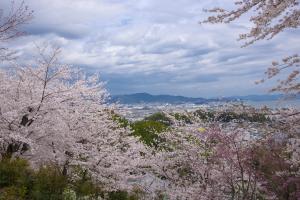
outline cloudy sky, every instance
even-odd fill
[[[126,0],[25,0],[26,4],[34,11],[34,19],[27,25],[23,27],[27,35],[8,44],[19,51],[20,63],[32,58],[35,51],[35,45],[47,42],[60,46],[63,50],[61,61],[81,68],[89,73],[100,73],[109,91],[113,94],[123,94],[141,92],[146,92],[154,94],[169,94],[199,97],[210,97],[266,93],[272,82],[261,85],[254,85],[255,81],[263,77],[264,72],[271,61],[299,51],[299,31],[289,31],[281,34],[271,41],[262,41],[252,46],[245,48],[239,48],[243,44],[236,40],[239,34],[248,31],[251,25],[244,18],[230,25],[199,25],[199,21],[206,18],[202,8],[211,8],[217,6],[231,6],[232,0]],[[10,4],[10,0],[0,0],[0,8],[7,10]]]

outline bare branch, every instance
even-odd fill
[[[20,30],[21,26],[28,23],[33,17],[33,11],[29,10],[28,6],[26,6],[24,1],[22,1],[18,6],[13,0],[11,3],[11,8],[7,15],[4,15],[4,10],[0,8],[0,61],[6,60],[10,60],[15,59],[15,52],[11,51],[7,48],[1,47],[3,42],[7,42],[11,40],[21,36],[25,34],[25,32]]]

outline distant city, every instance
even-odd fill
[[[266,106],[272,108],[282,108],[293,107],[300,108],[300,100],[299,96],[292,98],[286,99],[285,95],[256,95],[240,96],[236,96],[217,98],[196,98],[180,96],[166,95],[153,95],[146,93],[134,93],[136,94],[116,95],[112,96],[109,101],[111,103],[117,103],[119,107],[119,112],[129,120],[139,120],[147,116],[157,112],[166,111],[174,111],[174,112],[183,110],[188,111],[194,111],[201,108],[212,108],[225,105],[226,104],[243,104],[259,108]]]

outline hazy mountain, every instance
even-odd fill
[[[190,103],[201,104],[210,102],[237,101],[241,100],[244,101],[270,101],[277,100],[284,97],[282,96],[284,95],[254,95],[240,96],[236,96],[217,98],[212,98],[208,99],[199,97],[199,98],[186,97],[182,96],[164,95],[153,95],[146,93],[134,93],[136,94],[119,95],[115,95],[111,97],[110,102],[113,103],[129,104],[150,103],[160,103],[179,104]],[[298,98],[296,99],[299,99],[299,95]]]
[[[174,104],[193,103],[199,104],[201,103],[205,103],[210,100],[208,100],[204,98],[194,98],[181,96],[165,95],[153,95],[146,93],[135,93],[137,94],[119,95],[112,96],[110,101],[116,103],[114,102],[118,102],[124,104],[129,104],[148,103],[167,103]]]
[[[281,94],[277,94],[275,95],[255,95],[239,96],[235,96],[229,97],[229,98],[237,100],[252,101],[274,101],[282,99],[300,99],[300,95],[292,97],[287,97]]]

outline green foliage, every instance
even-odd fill
[[[30,185],[31,181],[32,171],[30,170],[28,162],[22,159],[17,159],[3,158],[0,163],[0,188],[10,187],[13,186],[20,187],[28,185]]]
[[[220,113],[216,118],[216,121],[223,122],[230,122],[236,119],[236,120],[239,119],[240,119],[238,114],[237,114],[233,112],[222,112],[224,113]]]
[[[29,191],[32,187],[32,176],[33,172],[29,167],[29,166],[28,162],[22,159],[17,159],[3,158],[0,163],[0,200],[13,200],[18,199],[20,200],[25,199]]]
[[[159,122],[165,125],[166,126],[170,126],[172,124],[171,119],[168,118],[164,113],[158,112],[159,113],[155,113],[149,116],[144,119],[146,121],[150,121]]]
[[[30,168],[28,162],[22,159],[13,159],[5,158],[0,161],[0,200],[21,200],[25,199],[40,200],[68,200],[91,199],[96,199],[101,196],[104,197],[106,193],[109,200],[135,200],[139,199],[136,193],[131,194],[125,191],[106,192],[93,182],[89,173],[84,169],[78,166],[72,168],[71,173],[67,176],[63,174],[61,168],[58,166],[53,164],[42,166],[35,172]]]
[[[190,166],[186,165],[182,165],[181,167],[177,169],[177,171],[179,175],[179,177],[184,178],[182,177],[186,177],[193,173],[192,168],[191,170]]]
[[[142,142],[151,147],[153,147],[157,148],[160,143],[164,141],[163,140],[159,135],[159,133],[161,133],[167,130],[168,130],[168,126],[160,122],[155,121],[151,121],[141,120],[143,121],[138,121],[132,124],[131,126],[133,131],[133,135],[139,137]]]
[[[103,191],[99,184],[98,185],[94,183],[88,171],[78,166],[70,168],[69,175],[64,175],[60,167],[54,164],[50,164],[42,166],[37,170],[35,171],[30,168],[28,162],[22,159],[17,159],[3,158],[0,162],[0,200],[74,200],[87,199],[91,200],[106,196],[108,200],[138,200],[139,198],[138,193],[129,193],[125,191]]]
[[[64,190],[68,185],[68,177],[63,175],[61,169],[56,165],[48,165],[46,166],[42,166],[36,173],[34,177],[34,185],[31,194],[32,199],[41,200],[49,200],[56,199],[58,200],[63,199],[63,194]]]
[[[63,199],[66,200],[76,200],[78,199],[76,193],[76,192],[69,188],[65,188],[63,192]]]
[[[4,188],[1,192],[0,190],[0,200],[14,200],[19,199],[17,200],[22,200],[26,198],[27,189],[26,187],[14,186]]]
[[[125,128],[129,126],[130,126],[130,122],[125,118],[117,114],[113,113],[112,116],[112,120],[116,122],[121,126],[119,127]]]
[[[247,113],[245,112],[240,114],[233,112],[222,112],[216,117],[216,121],[225,122],[230,122],[234,120],[239,122],[242,121],[256,122],[263,123],[269,121],[265,114],[261,113]]]
[[[108,195],[108,200],[137,200],[139,199],[137,195],[128,193],[129,192],[123,191],[112,191],[114,192],[110,192]]]
[[[270,121],[270,119],[265,115],[267,114],[261,113],[255,113],[251,115],[248,115],[247,117],[248,121],[253,122],[258,122],[262,123]]]
[[[140,141],[149,146],[157,148],[160,143],[164,141],[163,140],[159,135],[159,133],[161,133],[167,130],[170,125],[171,127],[171,119],[170,119],[163,113],[156,113],[144,118],[144,120],[138,121],[132,123],[127,120],[126,118],[122,117],[118,114],[112,113],[112,120],[118,123],[122,128],[130,127],[132,131],[132,135],[137,137],[141,140]]]
[[[204,121],[213,121],[215,117],[215,113],[214,112],[201,110],[199,110],[201,109],[197,110],[193,113],[194,115],[195,116],[199,118]]]
[[[156,196],[155,200],[168,200],[169,199],[167,194],[162,191],[158,191],[156,192]]]
[[[174,115],[175,119],[179,121],[183,121],[183,122],[188,124],[192,124],[192,122],[190,118],[186,115],[178,113],[175,113]]]
[[[263,113],[249,113],[243,112],[245,113],[238,113],[230,111],[226,111],[218,113],[209,111],[198,110],[194,112],[194,115],[202,120],[207,122],[212,121],[216,121],[226,123],[233,121],[242,122],[240,121],[245,121],[263,123],[269,121],[268,117]]]
[[[84,196],[89,196],[95,198],[96,198],[102,195],[103,193],[103,192],[99,186],[95,184],[94,183],[90,175],[87,170],[82,168],[78,166],[77,166],[73,168],[73,172],[76,177],[78,177],[76,179],[71,181],[72,188],[73,190],[79,198],[86,197]]]

